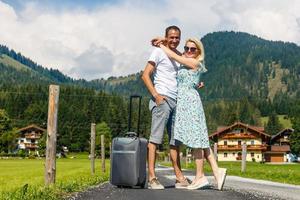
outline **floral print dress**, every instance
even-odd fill
[[[209,148],[209,143],[208,134],[205,116],[203,108],[201,99],[197,89],[200,79],[200,74],[207,71],[204,64],[200,63],[198,69],[194,70],[183,66],[180,67],[177,75],[178,91],[176,111],[174,130],[174,138],[180,141],[189,147],[194,148]]]

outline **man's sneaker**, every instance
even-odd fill
[[[152,178],[148,183],[148,189],[155,189],[159,190],[164,189],[164,186],[160,183],[156,177],[154,178]]]
[[[180,189],[186,189],[187,187],[188,186],[189,186],[191,182],[188,178],[184,177],[184,179],[180,181],[176,179],[175,188]]]

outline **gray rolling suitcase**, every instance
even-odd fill
[[[139,186],[144,189],[146,183],[146,165],[147,151],[147,147],[148,141],[144,138],[140,138],[139,135],[140,111],[141,107],[141,96],[130,96],[130,102],[128,124],[128,131],[124,137],[115,137],[112,142],[111,162],[110,181],[111,184],[119,187],[126,186],[132,186],[130,187]],[[132,98],[138,98],[139,100],[138,122],[137,133],[130,131],[131,127]]]

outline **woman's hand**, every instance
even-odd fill
[[[151,40],[151,42],[152,46],[159,47],[160,44],[164,44],[166,40],[165,39],[164,37],[157,37]]]
[[[204,87],[204,82],[200,82],[198,85],[198,89],[200,89]]]

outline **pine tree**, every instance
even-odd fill
[[[272,113],[269,117],[268,123],[267,124],[265,128],[265,129],[267,133],[273,135],[277,133],[281,130],[282,130],[282,126],[279,121],[278,117],[275,112],[272,112]]]
[[[291,134],[290,139],[291,150],[294,154],[299,155],[300,155],[300,116],[299,118],[295,118],[292,122],[293,122],[293,126],[294,132]]]
[[[110,149],[109,149],[112,137],[111,132],[111,130],[107,124],[108,123],[103,122],[96,124],[96,142],[95,140],[96,147],[96,151],[98,155],[100,155],[101,143],[101,135],[104,135],[105,145],[105,154],[107,157],[110,153]]]

